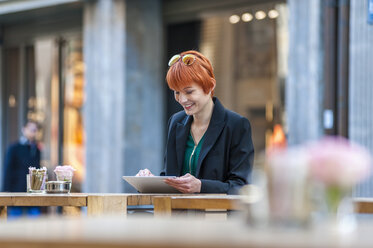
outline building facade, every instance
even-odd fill
[[[371,1],[315,0],[310,1],[304,0],[288,0],[289,12],[289,73],[287,78],[286,93],[287,131],[289,144],[298,144],[311,140],[315,140],[326,134],[347,136],[351,140],[369,149],[373,153],[372,139],[373,125],[370,113],[373,108],[371,84],[373,78],[372,71],[369,67],[371,63],[373,52],[372,47],[373,25],[368,22],[369,11],[372,7]],[[355,190],[354,195],[369,197],[373,196],[373,179],[369,178],[366,182],[358,186]]]

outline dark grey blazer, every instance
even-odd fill
[[[209,126],[205,134],[204,142],[200,153],[196,170],[196,177],[200,179],[202,183],[201,188],[201,193],[225,193],[232,194],[236,193],[237,188],[248,183],[252,168],[254,156],[254,150],[251,135],[251,127],[249,121],[245,118],[229,110],[225,109],[218,99],[214,97],[214,107]],[[180,111],[172,116],[169,121],[168,128],[168,136],[165,157],[165,167],[161,175],[181,176],[184,158],[185,148],[193,117],[186,115],[184,111]]]

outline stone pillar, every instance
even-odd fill
[[[216,77],[217,86],[214,91],[214,95],[218,97],[227,109],[235,109],[235,97],[234,87],[232,87],[232,83],[234,80],[234,60],[235,62],[234,53],[234,49],[235,45],[234,40],[235,36],[234,27],[225,17],[211,17],[203,20],[202,25],[200,50],[211,62],[214,69],[215,79]]]
[[[373,113],[373,72],[372,68],[373,60],[373,25],[367,24],[368,1],[350,1],[350,48],[349,79],[349,138],[353,141],[367,147],[373,155]],[[355,195],[367,197],[373,197],[373,178],[371,178],[356,188]]]
[[[289,71],[286,86],[286,102],[287,124],[288,142],[292,145],[319,138],[323,134],[321,123],[322,101],[322,77],[323,73],[322,69],[321,18],[321,5],[320,0],[288,0],[289,13]]]
[[[126,7],[127,32],[126,39],[126,61],[127,67],[126,80],[125,121],[126,125],[125,132],[126,136],[125,149],[125,175],[134,175],[142,168],[149,168],[154,174],[158,175],[163,166],[164,144],[165,136],[164,132],[166,123],[164,123],[164,112],[165,108],[164,89],[166,86],[164,70],[168,67],[164,63],[162,9],[160,0],[126,0]],[[132,187],[126,184],[125,190],[128,192],[133,191]]]
[[[2,70],[3,66],[2,61],[3,61],[2,44],[3,36],[2,38],[1,27],[0,25],[0,192],[2,189],[3,181],[3,172],[4,156],[5,148],[3,147],[4,143],[4,131],[5,129],[3,125],[3,120],[4,110],[3,112],[4,104],[3,106],[4,98],[4,92],[3,79],[2,81],[3,76],[3,72]]]
[[[86,160],[86,175],[83,187],[84,192],[122,192],[124,183],[121,177],[124,173],[124,160],[125,126],[124,122],[125,108],[126,59],[125,43],[126,28],[125,24],[126,16],[126,2],[122,0],[99,0],[95,1],[86,1],[84,7],[84,18],[83,22],[84,36],[85,87],[84,124],[85,130]]]

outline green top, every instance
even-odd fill
[[[185,175],[186,173],[190,173],[191,175],[196,176],[196,169],[200,152],[201,150],[204,139],[204,135],[201,139],[198,144],[196,146],[194,140],[190,132],[187,140],[186,145],[184,157],[184,161],[183,166],[182,175]]]

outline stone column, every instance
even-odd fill
[[[164,123],[164,112],[165,108],[164,89],[166,86],[164,70],[168,67],[164,63],[162,9],[160,0],[126,0],[126,20],[127,24],[126,47],[127,52],[126,57],[127,70],[126,77],[125,123],[126,123],[125,133],[126,137],[125,148],[125,167],[124,171],[125,175],[134,175],[142,168],[149,168],[154,174],[158,175],[163,166],[164,144],[165,136],[164,132],[166,123]],[[127,192],[134,191],[130,185],[126,184],[125,189]]]
[[[1,27],[0,25],[0,165],[0,191],[2,190],[2,186],[3,182],[2,183],[3,177],[3,167],[4,155],[5,149],[3,148],[4,140],[4,131],[5,129],[3,125],[3,117],[4,113],[3,108],[4,108],[3,104],[4,98],[4,92],[3,79],[2,81],[3,75],[3,70],[2,72],[3,65],[2,60],[3,62],[2,44],[3,36],[2,38]]]
[[[84,124],[85,130],[86,160],[86,174],[83,190],[87,192],[122,192],[124,183],[121,177],[124,173],[125,121],[124,123],[125,107],[126,61],[125,39],[126,33],[126,2],[122,0],[98,0],[96,1],[86,1],[84,7],[84,18],[83,22],[84,36],[85,87]]]
[[[286,86],[286,103],[288,144],[299,144],[305,141],[319,138],[323,134],[321,122],[322,102],[322,77],[323,73],[322,69],[321,24],[321,5],[320,0],[288,0],[289,13],[289,71]]]
[[[373,72],[372,68],[373,60],[373,25],[367,24],[367,17],[368,1],[350,1],[350,48],[349,79],[349,139],[366,147],[373,153],[373,93]],[[356,188],[355,195],[367,197],[373,197],[373,178],[371,178]]]

